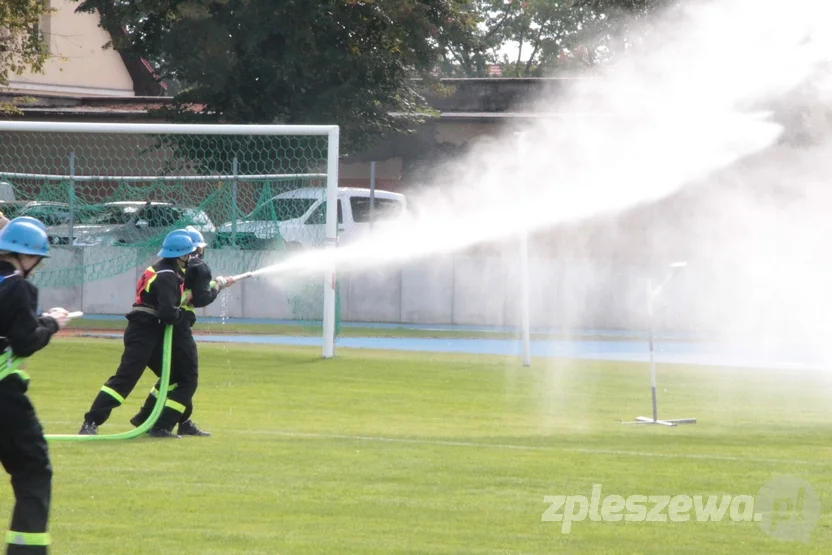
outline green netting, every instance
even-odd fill
[[[201,230],[210,246],[207,258],[216,276],[235,274],[274,264],[298,250],[325,246],[325,204],[327,136],[156,135],[103,133],[61,133],[0,131],[0,180],[10,183],[16,199],[0,201],[0,209],[10,215],[31,215],[46,223],[54,256],[34,278],[39,287],[67,288],[108,278],[151,264],[167,232],[190,225]],[[322,317],[324,280],[319,276],[293,279],[281,285],[293,317],[309,325],[319,325]]]

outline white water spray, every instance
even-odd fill
[[[539,105],[547,112],[523,130],[522,159],[517,159],[515,139],[510,133],[493,141],[477,144],[466,158],[443,169],[442,187],[426,187],[428,193],[415,200],[419,213],[397,223],[385,223],[380,231],[349,246],[303,253],[279,264],[255,271],[253,275],[320,272],[334,264],[341,269],[369,267],[457,250],[482,242],[550,225],[618,211],[665,197],[690,182],[773,145],[783,128],[764,113],[753,111],[807,80],[830,55],[829,43],[820,41],[831,35],[829,9],[824,2],[801,0],[793,2],[734,0],[698,4],[655,23],[649,43],[618,62],[601,78],[582,81],[555,100],[543,99]],[[524,184],[526,201],[516,193],[519,183]]]
[[[787,180],[799,157],[802,176],[809,164],[818,178],[820,167],[796,155],[743,175],[737,161],[756,161],[771,151],[784,129],[768,111],[775,105],[782,111],[793,90],[811,81],[820,99],[832,98],[826,65],[832,58],[830,5],[812,0],[784,1],[726,0],[694,3],[652,21],[648,39],[598,77],[573,81],[566,90],[535,103],[540,116],[524,127],[519,147],[512,128],[494,139],[478,141],[464,158],[439,169],[409,201],[417,209],[404,221],[379,225],[373,235],[335,249],[308,251],[255,272],[282,286],[283,275],[321,274],[334,265],[339,272],[383,266],[460,250],[476,244],[604,215],[615,215],[631,208],[664,201],[691,183],[702,183],[728,167],[737,180],[755,180],[767,171]],[[701,222],[694,223],[695,236],[708,237],[697,245],[700,263],[684,273],[692,277],[706,258],[735,261],[705,276],[675,310],[696,321],[699,306],[718,307],[700,319],[728,327],[756,326],[766,302],[774,315],[791,311],[782,278],[778,281],[757,271],[772,266],[762,244],[741,236],[715,232],[711,237]],[[751,217],[763,225],[782,213],[772,200],[757,208],[744,196],[719,194],[709,201],[716,207],[728,198],[734,211],[722,217],[737,219],[732,230]],[[579,275],[579,287],[566,293],[575,299],[557,315],[560,323],[585,310],[594,292],[616,281],[609,276]],[[818,275],[808,276],[794,265],[792,289],[805,305],[820,288]],[[678,260],[679,242],[670,235],[658,238],[651,248]],[[644,308],[624,290],[606,292],[634,313]],[[666,216],[683,220],[687,215],[682,204]],[[798,209],[791,220],[799,227],[806,212]],[[829,150],[816,149],[811,156],[830,159]],[[677,291],[685,283],[682,278],[673,284]],[[738,267],[743,275],[726,276]]]

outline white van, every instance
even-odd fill
[[[8,202],[15,201],[16,199],[14,188],[12,184],[6,181],[0,180],[0,201]]]
[[[258,239],[269,240],[279,236],[288,248],[314,247],[325,244],[326,188],[302,188],[279,194],[257,208],[242,221],[237,222],[237,233],[253,233]],[[371,228],[371,192],[369,188],[338,188],[338,231],[339,243],[349,243]],[[372,220],[380,224],[403,216],[407,210],[406,200],[403,194],[375,190]],[[232,225],[228,222],[219,227],[218,232],[230,232]]]

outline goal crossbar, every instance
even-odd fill
[[[60,133],[136,134],[214,135],[324,135],[337,134],[340,127],[329,125],[273,125],[251,124],[242,125],[234,124],[188,124],[108,123],[58,122],[0,121],[0,131]]]
[[[273,174],[262,174],[192,175],[174,176],[170,175],[158,176],[91,175],[49,174],[10,172],[0,172],[0,178],[15,179],[34,179],[48,181],[64,181],[71,180],[77,182],[113,181],[118,182],[141,181],[204,181],[227,180],[235,179],[239,181],[264,181],[280,179],[327,178],[327,173]]]

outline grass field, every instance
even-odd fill
[[[359,326],[342,326],[339,331],[339,336],[344,337],[409,338],[485,339],[520,339],[520,331],[489,331],[458,329],[414,329],[403,327],[377,327]],[[216,334],[277,335],[284,336],[321,337],[321,328],[313,325],[242,323],[231,319],[224,323],[200,323],[194,332]],[[101,330],[119,331],[124,330],[127,322],[125,318],[111,319],[83,318],[69,322],[68,329],[77,331],[92,330]],[[639,334],[615,336],[605,335],[581,334],[583,340],[603,340],[616,341],[645,336]],[[550,332],[544,333],[536,332],[529,335],[533,339],[570,339],[575,336],[562,332]],[[689,340],[678,337],[677,341]]]
[[[210,438],[51,443],[55,472],[51,527],[54,554],[78,554],[475,553],[658,554],[832,553],[832,446],[832,378],[826,374],[660,366],[660,417],[698,417],[698,424],[673,428],[619,424],[651,410],[645,364],[536,360],[532,368],[523,368],[516,360],[496,357],[339,350],[334,360],[320,360],[319,349],[201,344],[201,373],[195,421],[215,434]],[[777,541],[752,522],[643,522],[574,522],[566,535],[560,522],[543,522],[544,495],[590,495],[594,484],[602,484],[604,495],[755,495],[770,479],[792,474],[808,481],[821,500],[822,513],[807,543]],[[31,396],[48,433],[75,433],[96,391],[115,368],[121,351],[119,340],[58,339],[30,362]],[[123,431],[151,384],[149,375],[101,431]],[[5,485],[0,496],[0,515],[9,515],[12,491]]]

